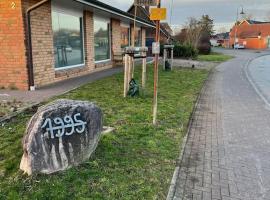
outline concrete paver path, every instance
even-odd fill
[[[117,73],[119,73],[123,71],[123,67],[119,66],[120,67],[116,67],[99,71],[89,74],[82,76],[69,79],[38,89],[35,91],[30,91],[8,90],[1,90],[0,88],[0,101],[3,100],[11,101],[15,99],[16,100],[27,103],[39,103],[48,99],[52,97],[57,96],[74,89],[77,88],[82,85],[93,82],[100,79],[111,76]],[[152,57],[148,57],[147,59],[147,63],[151,63],[153,62],[153,58]],[[141,63],[141,59],[137,59],[139,60],[135,60],[136,64],[140,64]]]
[[[228,53],[235,54],[236,58],[220,65],[214,70],[204,88],[197,107],[191,127],[179,172],[176,181],[176,185],[173,196],[175,200],[181,199],[230,200],[228,199],[255,200],[270,200],[270,109],[258,94],[250,83],[246,75],[246,69],[245,65],[249,59],[257,57],[257,53],[246,51],[239,51],[239,54],[229,50]]]

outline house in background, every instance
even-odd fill
[[[265,49],[270,48],[270,22],[264,22],[249,20],[243,20],[243,21],[239,23],[233,27],[230,33],[229,45],[233,48],[235,43],[243,46],[248,49]],[[235,32],[236,34],[236,41],[235,38]]]
[[[161,29],[160,42],[161,44],[165,44],[171,41],[172,39],[173,32],[168,23],[161,23]],[[146,45],[148,48],[149,49],[148,54],[150,57],[152,54],[152,43],[155,41],[156,29],[152,27],[147,27],[146,30]],[[137,6],[137,16],[149,22],[150,23],[154,23],[154,22],[150,20],[150,9],[149,7]],[[127,12],[133,15],[134,15],[135,11],[135,7],[133,4],[128,10]]]
[[[20,0],[14,1],[8,0],[0,1],[0,17],[1,21],[0,26],[0,88],[16,88],[24,90],[40,87],[67,79],[106,69],[113,67],[114,60],[114,56],[123,50],[121,49],[128,45],[133,30],[131,28],[134,19],[133,15],[103,3],[96,0]],[[138,17],[136,20],[137,27],[135,44],[139,46],[145,46],[146,28],[155,28],[155,24],[150,21]]]
[[[221,46],[219,47],[229,48],[229,32],[225,32],[223,33],[218,33],[214,35],[212,35],[210,40],[211,46],[217,47]]]

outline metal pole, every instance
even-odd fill
[[[236,49],[236,46],[235,48],[236,45],[236,41],[237,33],[238,23],[237,25],[238,21],[238,11],[239,13],[238,9],[240,8],[237,8],[237,16],[236,20],[235,31],[234,44],[234,49]]]
[[[170,25],[172,25],[172,20],[173,8],[174,0],[171,0],[170,14]]]
[[[154,93],[153,110],[153,124],[156,125],[157,121],[157,103],[158,95],[157,97],[158,91],[158,72],[159,58],[159,54],[155,54],[154,74]],[[156,35],[155,42],[159,43],[160,39],[160,20],[156,21]],[[161,6],[161,0],[158,0],[158,6],[156,7],[160,8]]]

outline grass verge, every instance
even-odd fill
[[[104,113],[104,124],[111,126],[116,129],[113,133],[102,137],[95,153],[89,161],[77,167],[72,168],[64,172],[49,176],[39,175],[28,177],[18,170],[22,152],[21,142],[25,129],[26,124],[33,112],[21,114],[10,122],[0,127],[0,199],[165,199],[166,197],[175,166],[175,162],[179,154],[179,147],[186,132],[186,128],[197,96],[208,74],[208,70],[201,70],[181,69],[170,72],[160,71],[159,82],[159,99],[158,126],[154,127],[151,123],[153,81],[153,65],[148,65],[148,74],[147,91],[140,97],[123,99],[122,94],[123,75],[119,74],[88,84],[57,98],[66,98],[78,100],[85,100],[94,102],[101,107]],[[141,69],[136,69],[135,74],[136,79],[140,80]]]
[[[224,62],[233,58],[233,56],[221,54],[219,53],[212,52],[211,54],[207,55],[198,55],[197,60],[200,61],[216,62]]]

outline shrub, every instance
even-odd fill
[[[198,50],[200,54],[202,54],[206,55],[210,54],[211,50],[211,44],[208,42],[203,42],[205,43],[200,43],[198,46]]]
[[[177,58],[196,58],[198,55],[198,50],[189,45],[175,44],[174,45],[174,57]],[[164,45],[161,45],[161,49],[160,56],[163,56]]]
[[[174,53],[174,57],[179,58],[183,57],[184,58],[196,58],[198,54],[198,51],[196,49],[189,45],[181,45],[177,44],[176,46],[175,44]]]

